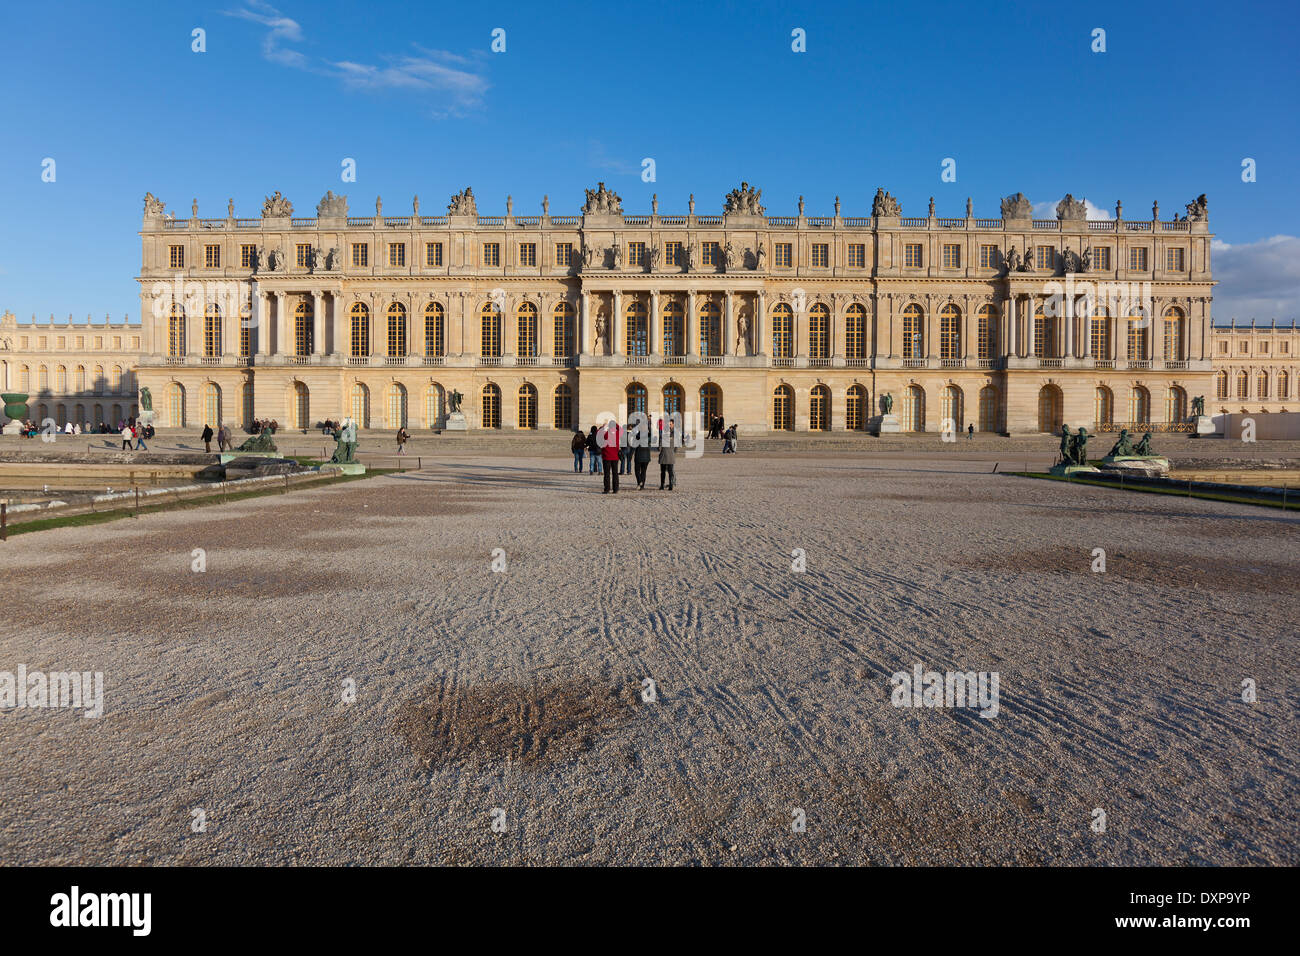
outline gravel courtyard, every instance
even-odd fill
[[[991,464],[945,456],[726,456],[681,462],[678,491],[659,492],[656,464],[646,490],[601,496],[598,477],[573,474],[567,459],[424,459],[424,470],[314,490],[15,537],[0,546],[0,669],[103,671],[105,716],[90,720],[66,710],[0,710],[0,864],[1300,864],[1300,638],[1300,519],[1267,509],[1096,489],[990,474]],[[999,709],[894,707],[891,674],[924,670],[998,673]],[[1256,682],[1258,701],[1242,702],[1244,680]],[[206,552],[206,571],[192,571],[195,548]],[[1106,571],[1093,572],[1095,548],[1105,549]]]

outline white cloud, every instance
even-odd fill
[[[443,94],[445,99],[430,111],[436,116],[452,114],[480,105],[488,86],[484,77],[473,70],[473,60],[453,53],[416,47],[418,55],[397,55],[383,58],[382,66],[350,61],[316,61],[298,51],[287,48],[284,44],[304,42],[304,35],[300,24],[263,0],[247,0],[239,10],[224,11],[225,15],[247,20],[269,28],[261,44],[264,58],[282,65],[333,77],[349,88],[367,91],[403,90]]]
[[[1248,321],[1253,318],[1266,323],[1275,318],[1287,323],[1300,316],[1300,236],[1277,235],[1251,243],[1230,244],[1216,239],[1211,242],[1212,272],[1218,283],[1214,291],[1213,314],[1216,323],[1225,323],[1234,317],[1239,321]]]
[[[1033,204],[1033,219],[1054,219],[1057,215],[1056,210],[1058,203],[1065,198],[1061,196],[1061,199]],[[1087,220],[1108,220],[1113,218],[1109,211],[1096,206],[1091,201],[1084,198]]]

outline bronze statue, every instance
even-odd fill
[[[887,416],[891,413],[893,402],[892,394],[887,392],[880,396],[880,402],[882,414]]]
[[[1067,464],[1071,463],[1073,459],[1072,444],[1072,437],[1068,425],[1064,424],[1061,427],[1061,433],[1059,447],[1059,458],[1062,464]]]
[[[1128,430],[1122,429],[1117,441],[1110,451],[1107,457],[1122,457],[1135,455],[1131,442]]]
[[[1088,434],[1085,428],[1080,427],[1071,444],[1071,452],[1073,463],[1081,467],[1085,467],[1088,465],[1087,456],[1087,448]]]
[[[1152,457],[1152,452],[1150,447],[1151,437],[1151,432],[1146,432],[1132,453],[1137,456]]]
[[[350,464],[356,461],[355,455],[358,443],[356,437],[357,427],[354,419],[348,418],[343,423],[336,433],[336,448],[329,462],[335,464]]]
[[[1193,415],[1200,417],[1204,417],[1205,397],[1203,396],[1197,396],[1192,399],[1192,405]]]

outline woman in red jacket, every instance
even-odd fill
[[[611,417],[598,435],[598,444],[600,448],[603,465],[604,483],[604,489],[602,493],[610,493],[612,479],[612,492],[617,495],[619,486],[618,471],[618,466],[620,459],[620,428],[616,421]]]

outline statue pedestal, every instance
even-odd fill
[[[1113,457],[1107,456],[1099,462],[1099,470],[1112,476],[1123,475],[1135,475],[1147,477],[1165,477],[1170,469],[1170,463],[1167,458],[1160,456],[1119,456]]]
[[[366,473],[366,466],[358,462],[346,463],[327,463],[317,466],[316,471],[323,473],[330,473],[346,475],[357,475]]]
[[[144,410],[139,413],[137,420],[138,424],[146,426],[155,427],[156,413],[152,410]]]
[[[1054,465],[1048,470],[1051,475],[1066,477],[1076,474],[1083,473],[1099,473],[1099,469],[1090,465]]]
[[[452,412],[447,415],[444,431],[468,431],[468,426],[467,421],[463,412]]]
[[[21,433],[23,423],[16,419],[12,419],[6,423],[3,427],[0,427],[0,434],[7,435],[17,435]]]
[[[1194,422],[1195,434],[1198,436],[1211,435],[1216,433],[1216,428],[1212,418],[1203,415],[1195,417]]]
[[[900,434],[903,432],[899,419],[895,416],[891,414],[881,415],[878,431],[878,435],[891,434]]]

